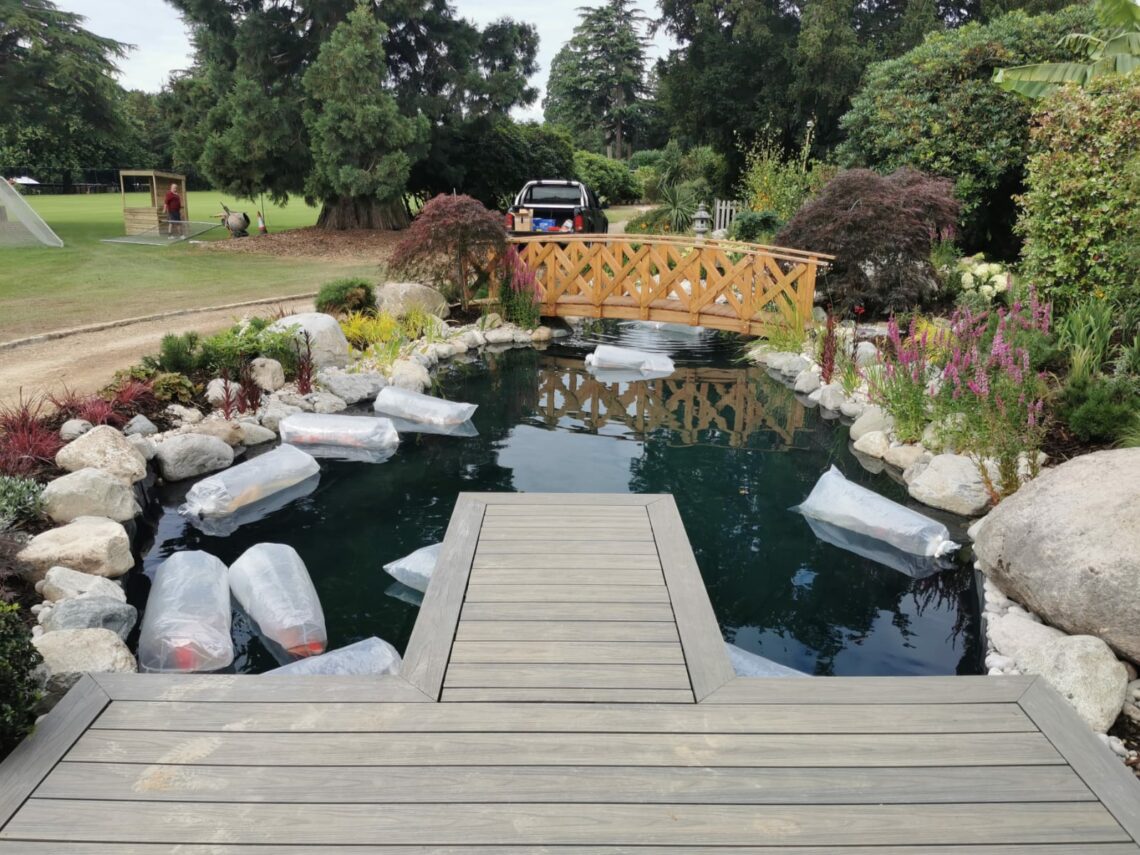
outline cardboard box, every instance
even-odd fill
[[[532,209],[521,209],[514,214],[514,221],[515,231],[526,232],[533,230]]]

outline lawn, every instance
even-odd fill
[[[123,235],[122,200],[119,194],[29,196],[25,198],[66,244],[63,248],[0,248],[0,342],[51,330],[190,307],[215,305],[315,291],[321,283],[337,276],[376,274],[376,264],[348,258],[276,258],[266,255],[209,251],[189,244],[159,247],[102,243],[100,239]],[[192,221],[211,220],[224,203],[255,218],[256,207],[213,192],[191,192],[187,201]],[[318,213],[298,199],[283,208],[266,202],[266,215],[271,232],[312,225]],[[203,235],[202,240],[229,239],[223,228]],[[128,203],[146,204],[149,198],[140,195]]]

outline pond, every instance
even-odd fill
[[[591,327],[540,352],[525,347],[440,366],[438,395],[480,405],[473,421],[480,434],[471,438],[406,434],[395,457],[380,465],[322,460],[319,486],[313,493],[225,538],[205,535],[175,513],[190,483],[160,488],[162,512],[143,564],[148,571],[178,550],[203,549],[229,564],[256,542],[284,542],[294,547],[306,563],[324,607],[331,650],[374,634],[404,650],[418,612],[416,593],[393,582],[381,565],[443,538],[456,497],[466,491],[625,492],[674,494],[725,639],[787,666],[818,675],[939,675],[983,673],[979,601],[968,553],[943,572],[919,580],[819,540],[800,514],[790,511],[833,463],[850,479],[906,503],[905,489],[885,474],[871,474],[849,453],[846,427],[802,406],[787,388],[767,376],[763,369],[739,362],[740,346],[728,337],[648,330],[640,325],[607,323]],[[601,341],[670,352],[679,370],[666,380],[600,383],[585,371],[582,358]],[[257,673],[278,665],[245,616],[234,610],[235,672]],[[142,574],[132,574],[128,594],[142,608],[148,583]]]

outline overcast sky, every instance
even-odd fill
[[[120,62],[120,81],[126,88],[158,91],[171,72],[189,66],[191,59],[191,48],[187,31],[176,11],[163,0],[55,0],[59,8],[86,16],[86,27],[94,32],[135,46],[126,59]],[[578,18],[576,9],[585,5],[599,5],[600,0],[460,0],[452,0],[460,15],[481,24],[503,17],[510,17],[536,25],[541,39],[538,57],[540,68],[531,82],[541,89],[545,87],[550,62],[556,52],[571,35]],[[658,34],[651,50],[653,56],[663,55],[672,44],[664,34]],[[540,98],[533,107],[520,115],[527,118],[541,118]],[[656,12],[654,0],[642,0],[642,8],[648,15]]]

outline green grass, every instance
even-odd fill
[[[605,211],[608,221],[612,224],[626,222],[639,213],[647,209],[647,206],[629,205],[624,205],[620,206],[612,206]]]
[[[28,196],[27,200],[64,242],[64,248],[0,248],[0,342],[56,329],[189,307],[206,306],[315,291],[326,281],[345,275],[376,275],[376,265],[340,259],[302,259],[243,253],[207,252],[187,243],[164,247],[101,243],[101,239],[123,235],[122,199],[119,194]],[[188,199],[189,219],[206,222],[226,204],[233,210],[246,211],[256,224],[256,205],[213,192],[190,192]],[[282,208],[266,202],[265,214],[271,232],[314,225],[318,211],[296,200]],[[202,240],[229,239],[223,228],[203,235]],[[128,204],[148,205],[149,196],[128,194]]]

